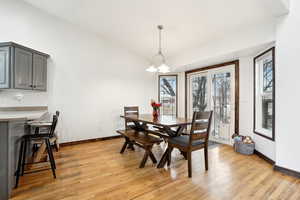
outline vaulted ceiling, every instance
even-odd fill
[[[189,48],[202,45],[233,31],[257,24],[262,24],[274,21],[276,16],[281,15],[286,12],[286,8],[282,0],[62,0],[23,0],[28,3],[62,19],[70,22],[95,33],[104,38],[113,41],[146,58],[150,57],[157,52],[158,38],[156,26],[162,23],[165,27],[163,34],[163,45],[164,53],[168,56],[174,55]]]

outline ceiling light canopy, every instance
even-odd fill
[[[165,57],[162,52],[161,43],[161,31],[163,30],[163,26],[162,25],[158,25],[157,27],[159,31],[159,46],[158,53],[152,58],[150,67],[147,68],[146,71],[151,72],[155,72],[166,73],[170,72],[170,68],[166,63]]]

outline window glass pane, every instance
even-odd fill
[[[207,107],[207,77],[205,76],[194,76],[196,77],[192,77],[192,95],[193,101],[192,99],[193,105],[193,112],[196,111],[205,111]]]
[[[273,77],[272,60],[265,60],[263,64],[263,92],[272,92],[273,82]]]
[[[228,73],[224,73],[214,74],[212,77],[212,97],[214,108],[214,110],[215,120],[221,122],[219,123],[228,124],[230,121],[230,111],[231,93],[231,89],[230,85],[231,81],[231,75],[228,71]]]
[[[159,90],[159,95],[160,99],[159,100],[162,105],[162,106],[160,109],[160,113],[163,115],[169,115],[176,116],[177,110],[177,106],[176,108],[177,103],[176,100],[177,102],[176,96],[177,98],[177,76],[159,76],[159,85],[160,83]]]

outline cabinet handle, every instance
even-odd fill
[[[36,88],[36,85],[33,85],[33,88]]]
[[[29,87],[33,88],[33,85],[29,85]]]

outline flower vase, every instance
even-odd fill
[[[153,109],[153,113],[152,114],[154,119],[157,119],[159,115],[159,110],[157,109]]]

